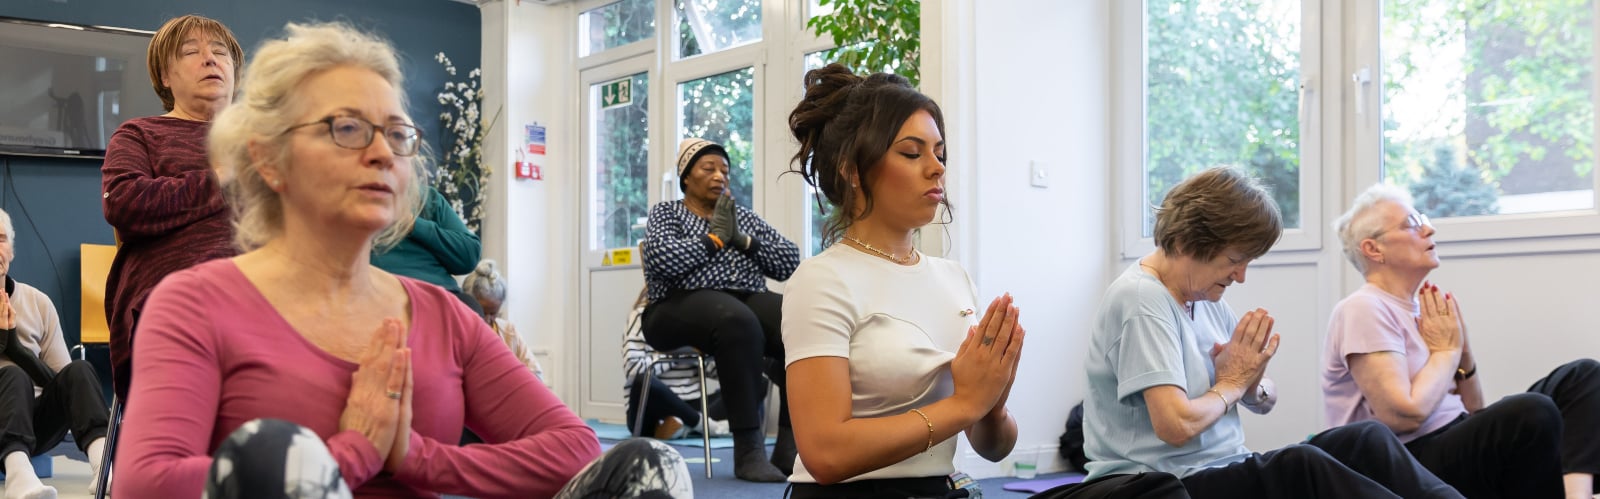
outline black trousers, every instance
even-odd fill
[[[1532,385],[1528,391],[1549,396],[1557,406],[1563,421],[1560,446],[1561,465],[1563,473],[1585,473],[1600,475],[1600,363],[1592,359],[1581,359],[1558,367],[1547,376]]]
[[[1256,454],[1239,463],[1197,472],[1182,480],[1190,496],[1199,499],[1220,498],[1460,498],[1464,497],[1418,463],[1397,439],[1389,428],[1378,422],[1369,420],[1327,430],[1313,437],[1305,444],[1296,444],[1263,454]]]
[[[1173,475],[1160,472],[1113,475],[1104,476],[1085,482],[1060,486],[1043,491],[1030,497],[1030,499],[1186,499],[1190,497],[1181,481]]]
[[[96,439],[105,436],[108,427],[109,411],[102,396],[100,382],[91,364],[81,359],[64,366],[36,399],[32,380],[21,368],[11,365],[0,368],[0,433],[0,457],[20,450],[34,456],[45,453],[60,443],[70,429],[80,450],[87,451],[87,446]]]
[[[669,416],[674,416],[691,426],[699,424],[701,417],[697,409],[698,402],[692,404],[679,398],[677,394],[657,378],[650,377],[648,404],[644,406],[643,431],[634,428],[645,376],[641,373],[633,379],[626,403],[626,424],[629,430],[639,435],[652,436],[659,422]]]
[[[1406,446],[1421,464],[1466,496],[1475,498],[1562,498],[1564,492],[1558,448],[1562,433],[1561,414],[1549,397],[1534,392],[1509,396],[1469,416],[1464,416],[1450,425],[1409,442]]]
[[[795,499],[938,499],[968,497],[966,490],[953,489],[948,476],[931,477],[872,479],[826,485],[811,483],[793,483],[785,493],[785,497]]]
[[[785,384],[783,365],[784,352],[780,329],[782,296],[771,292],[750,293],[715,290],[694,290],[674,294],[648,306],[643,315],[643,333],[647,342],[655,349],[665,351],[691,346],[712,355],[717,363],[720,383],[731,431],[760,429],[759,407],[765,394],[766,383],[762,379],[763,372],[781,389]],[[787,399],[780,394],[780,426],[789,426]]]

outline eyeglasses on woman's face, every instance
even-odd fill
[[[285,130],[285,134],[302,127],[325,124],[334,143],[339,146],[350,149],[365,149],[371,145],[378,130],[382,130],[382,136],[394,155],[399,156],[412,156],[418,153],[421,143],[421,130],[411,124],[393,123],[380,125],[358,117],[339,115],[333,115],[316,121],[294,125]]]
[[[1373,237],[1375,237],[1396,230],[1404,230],[1417,231],[1425,227],[1432,227],[1431,222],[1427,216],[1423,214],[1414,212],[1407,215],[1406,219],[1400,226],[1381,231]]]

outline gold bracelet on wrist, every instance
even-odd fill
[[[930,451],[933,443],[934,429],[930,419],[919,409],[914,408],[910,409],[910,411],[915,413],[923,419],[928,429],[928,437],[925,449],[925,452]]]
[[[1216,394],[1224,403],[1225,407],[1225,411],[1233,405],[1229,401],[1224,394],[1214,388],[1209,388],[1207,392]]]
[[[721,249],[725,247],[725,243],[716,234],[712,233],[708,233],[707,235],[713,242],[718,249]]]

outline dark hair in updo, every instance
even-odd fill
[[[798,166],[789,171],[798,173],[833,206],[823,237],[825,245],[838,240],[852,223],[868,215],[873,209],[873,194],[868,180],[893,143],[902,125],[917,111],[927,111],[931,114],[941,135],[946,131],[940,107],[932,99],[913,88],[907,79],[899,75],[879,73],[864,77],[855,74],[842,64],[834,63],[806,73],[804,79],[805,95],[789,117],[789,126],[801,146],[791,162]],[[853,171],[859,179],[864,201],[859,216],[851,217],[856,208],[850,180]],[[941,202],[949,212],[948,202]]]

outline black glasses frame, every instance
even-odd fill
[[[337,145],[344,148],[360,150],[370,147],[378,130],[382,129],[385,141],[395,156],[414,156],[420,151],[422,131],[412,124],[396,123],[381,125],[359,117],[342,115],[331,115],[315,121],[290,126],[281,134],[287,134],[297,129],[320,124],[326,125],[329,137]],[[358,143],[341,143],[340,135],[335,132],[335,123],[340,120],[349,120],[353,123],[361,125],[364,132]],[[392,139],[390,134],[394,132],[405,134],[404,138]],[[346,136],[347,141],[352,136]],[[402,140],[397,144],[396,140]]]

